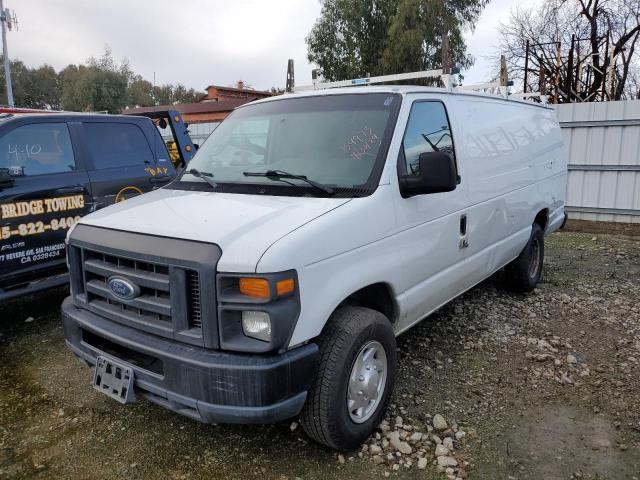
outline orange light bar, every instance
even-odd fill
[[[295,288],[295,284],[294,279],[291,278],[287,279],[281,280],[276,283],[276,291],[278,296],[282,296],[293,292]]]
[[[256,298],[266,299],[270,299],[270,293],[269,284],[267,280],[263,278],[240,278],[239,283],[239,289],[242,294]]]

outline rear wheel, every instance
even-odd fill
[[[367,308],[349,306],[338,309],[329,321],[320,339],[320,364],[301,415],[301,423],[306,433],[316,441],[335,449],[346,451],[358,447],[371,435],[382,419],[395,382],[397,356],[395,336],[389,320],[381,313]]]
[[[517,291],[524,292],[531,292],[537,285],[541,277],[544,258],[544,237],[542,229],[539,224],[533,224],[530,238],[528,243],[518,257],[506,267],[508,282],[509,286]]]

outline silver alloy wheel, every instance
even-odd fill
[[[351,369],[347,394],[347,407],[351,420],[358,424],[367,421],[375,413],[383,394],[387,377],[387,358],[385,350],[381,343],[373,340],[364,345],[356,356]]]

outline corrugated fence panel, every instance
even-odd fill
[[[563,130],[569,151],[569,169],[567,195],[567,208],[570,218],[587,220],[640,223],[640,100],[633,101],[572,104],[557,105],[558,119]]]

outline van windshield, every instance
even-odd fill
[[[297,98],[293,97],[242,107],[231,114],[209,137],[189,163],[178,184],[198,184],[198,190],[214,189],[218,191],[255,192],[279,195],[351,195],[368,194],[377,186],[400,103],[400,95],[383,93],[329,95]]]

